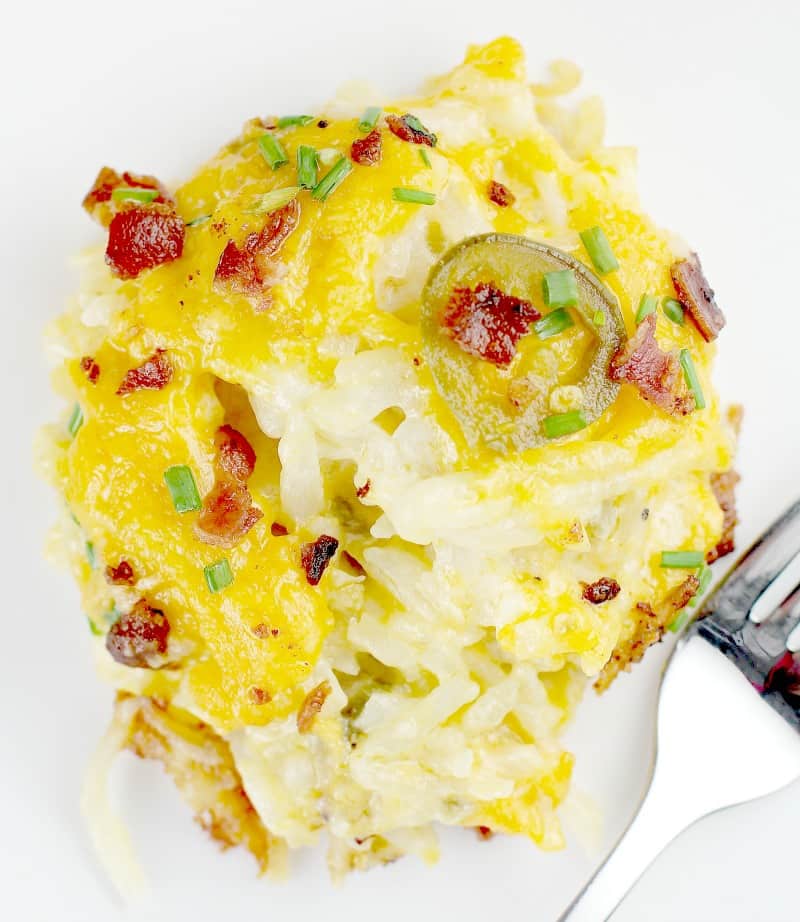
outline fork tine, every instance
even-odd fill
[[[741,559],[728,573],[719,587],[709,598],[703,608],[701,617],[710,614],[724,622],[730,628],[743,624],[757,601],[800,551],[800,500],[797,500],[765,533],[758,538]]]

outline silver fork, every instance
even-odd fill
[[[608,919],[637,880],[669,842],[695,821],[717,810],[767,795],[800,777],[800,653],[793,659],[786,646],[787,638],[800,621],[800,585],[766,618],[757,624],[751,619],[755,605],[800,552],[800,500],[798,500],[746,553],[702,607],[698,620],[683,633],[665,669],[659,694],[657,750],[649,786],[636,815],[607,859],[563,914],[558,922],[601,922]],[[691,784],[676,786],[673,779],[691,774]]]

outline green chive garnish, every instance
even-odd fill
[[[273,134],[265,133],[258,139],[259,147],[263,157],[273,170],[275,170],[289,162],[286,152],[279,140]]]
[[[605,314],[602,309],[598,309],[594,314],[592,319],[595,326],[600,327],[604,326],[606,322],[606,318]]]
[[[346,157],[340,156],[331,168],[314,187],[311,192],[312,196],[319,201],[325,201],[347,176],[352,169],[352,165]]]
[[[317,158],[316,151],[313,147],[305,145],[300,145],[297,150],[297,167],[298,183],[301,188],[313,189],[317,183]]]
[[[277,123],[278,128],[284,128],[296,126],[303,126],[309,124],[315,117],[308,115],[289,115],[278,118]]]
[[[604,231],[598,226],[580,232],[581,239],[597,272],[601,275],[606,274],[619,268],[619,264],[612,250]]]
[[[643,294],[641,297],[635,319],[637,325],[641,323],[646,316],[656,312],[658,304],[658,299],[655,295]]]
[[[175,510],[179,513],[195,511],[201,508],[201,503],[195,480],[191,469],[185,465],[174,465],[165,470],[164,479],[171,496]]]
[[[85,542],[85,551],[86,557],[91,569],[95,569],[97,562],[96,555],[93,543],[90,541]]]
[[[83,424],[84,420],[83,414],[80,406],[77,402],[74,406],[67,425],[68,433],[74,438]]]
[[[91,632],[94,636],[103,636],[103,631],[96,625],[92,619],[87,617],[88,626]]]
[[[273,190],[261,195],[252,209],[245,210],[247,214],[268,214],[285,206],[295,198],[300,190],[300,186],[292,186]]]
[[[674,323],[680,325],[684,325],[684,309],[680,301],[674,298],[666,297],[662,303],[663,313]]]
[[[662,551],[660,565],[663,568],[669,568],[692,569],[700,567],[705,561],[705,554],[701,551]]]
[[[682,349],[680,353],[680,363],[683,370],[686,383],[693,394],[695,399],[695,404],[697,409],[705,409],[706,403],[696,368],[691,355],[688,349]]]
[[[224,558],[214,563],[209,565],[204,568],[204,574],[207,586],[212,593],[216,593],[224,589],[233,582],[234,576],[227,558]]]
[[[588,425],[581,411],[568,411],[570,412],[552,415],[543,419],[542,423],[545,436],[549,439],[554,439],[580,431]]]
[[[373,130],[382,111],[381,107],[368,107],[365,111],[360,120],[358,126],[359,131],[366,134]]]
[[[424,164],[427,168],[431,168],[432,165],[427,151],[424,147],[418,148],[420,158]]]
[[[211,218],[212,214],[205,214],[199,216],[195,218],[190,221],[186,222],[186,227],[192,227],[204,224]]]
[[[577,305],[578,301],[578,290],[576,277],[572,269],[547,272],[543,278],[543,292],[545,304],[551,307],[565,307]]]
[[[436,198],[434,193],[412,188],[394,187],[392,191],[393,200],[404,203],[431,205],[435,204]]]
[[[534,324],[534,329],[539,338],[544,340],[554,336],[573,326],[574,322],[567,310],[562,307],[553,311]]]
[[[112,199],[116,202],[132,201],[144,204],[150,203],[160,195],[157,189],[137,187],[117,187],[112,192]]]

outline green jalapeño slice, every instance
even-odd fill
[[[609,362],[626,337],[625,327],[616,298],[584,264],[553,247],[516,235],[488,234],[466,239],[448,251],[432,269],[422,296],[421,322],[425,356],[440,392],[472,445],[483,445],[502,453],[522,450],[571,435],[598,419],[617,397],[619,386],[608,378]]]

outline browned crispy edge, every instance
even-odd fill
[[[697,590],[697,578],[691,575],[684,582],[669,593],[654,609],[649,603],[639,602],[633,610],[635,625],[631,635],[618,643],[609,660],[594,683],[595,689],[599,692],[605,691],[619,674],[641,660],[649,647],[661,640],[667,627],[679,610],[685,606]],[[734,551],[734,529],[738,521],[735,500],[735,488],[740,479],[736,471],[732,469],[711,474],[710,485],[723,513],[723,524],[719,541],[706,554],[707,563],[711,563]],[[737,438],[740,432],[743,413],[741,406],[735,405],[728,410],[728,421]]]
[[[227,742],[210,727],[187,713],[158,698],[117,693],[116,708],[125,707],[125,719],[128,720],[132,700],[136,706],[129,728],[127,748],[139,757],[160,761],[194,812],[196,821],[225,849],[239,845],[248,849],[255,858],[262,872],[268,868],[271,848],[276,841],[262,823],[245,790]]]

